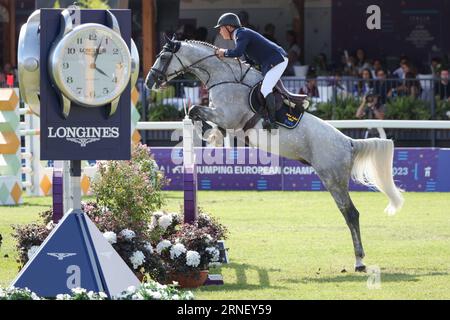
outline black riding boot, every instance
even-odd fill
[[[276,99],[274,94],[272,93],[271,93],[266,97],[265,102],[268,113],[268,119],[265,119],[263,123],[263,128],[269,131],[272,129],[278,129],[278,126],[276,122]]]

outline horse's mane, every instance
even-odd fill
[[[245,68],[250,67],[250,72],[255,72],[261,75],[260,71],[256,70],[253,66],[249,65],[248,63],[237,58],[238,59],[230,59],[230,65],[235,68],[236,68],[242,72],[242,66],[245,66]],[[182,42],[193,45],[199,45],[215,50],[219,49],[219,47],[207,42],[196,40],[186,40],[182,41]]]
[[[216,49],[220,49],[218,47],[210,43],[198,40],[185,40],[186,43],[194,44],[198,44],[203,45],[216,50]]]

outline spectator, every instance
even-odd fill
[[[356,64],[355,64],[358,69],[358,73],[360,76],[365,69],[370,69],[371,65],[370,64],[366,59],[366,57],[365,53],[363,49],[358,49],[356,52]]]
[[[383,69],[382,63],[380,59],[374,59],[372,65],[370,69],[371,69],[372,75],[373,78],[377,78],[376,73],[381,69]]]
[[[275,37],[275,25],[271,24],[273,23],[267,23],[264,28],[264,32],[263,36],[267,38],[269,40],[279,45],[278,42]]]
[[[297,54],[294,50],[290,50],[289,52],[288,50],[288,64],[284,73],[282,74],[285,76],[295,76],[295,73],[294,66],[299,66],[301,65],[298,58],[299,58]]]
[[[366,95],[373,92],[373,81],[372,74],[370,70],[371,69],[364,69],[361,74],[361,79],[357,84],[355,90],[355,96],[361,96]]]
[[[296,54],[299,59],[301,54],[301,49],[297,42],[297,38],[296,33],[292,30],[288,30],[286,33],[287,48],[286,52],[288,52],[292,51]]]
[[[340,72],[336,72],[334,78],[334,85],[336,86],[337,94],[340,98],[344,99],[348,97],[349,95],[348,87],[348,83],[342,80],[342,73]]]
[[[194,40],[196,35],[196,29],[193,25],[189,24],[183,24],[177,31],[177,38],[181,40]]]
[[[418,97],[418,96],[420,92],[420,86],[417,80],[415,80],[415,76],[412,72],[408,71],[405,75],[404,79],[396,89],[391,92],[396,93],[397,96],[405,96]]]
[[[392,72],[392,75],[398,78],[399,79],[404,79],[405,74],[403,68],[404,70],[404,66],[408,64],[408,60],[407,57],[403,56],[402,56],[400,60],[399,66],[396,70]]]
[[[371,94],[369,95],[364,95],[360,105],[356,113],[356,117],[360,119],[371,119],[384,120],[385,114],[385,106],[379,102],[379,96]],[[368,128],[366,132],[364,138],[366,139],[371,137],[375,137],[379,136],[377,130],[372,128]]]
[[[442,100],[448,100],[450,103],[450,87],[449,74],[449,70],[447,69],[442,69],[440,73],[440,79],[439,83],[435,85],[435,95],[440,97],[439,98]]]
[[[309,78],[307,81],[306,85],[302,87],[299,91],[300,94],[304,94],[309,96],[310,97],[319,97],[319,92],[317,86],[317,82],[315,78]]]
[[[344,69],[344,74],[348,76],[357,77],[358,75],[358,69],[356,66],[356,58],[350,55],[346,61],[346,63]]]
[[[379,69],[376,74],[376,79],[379,80],[375,82],[374,91],[375,94],[379,96],[380,103],[384,105],[385,105],[387,101],[387,97],[392,95],[392,86],[393,88],[392,82],[386,80],[386,73],[383,69]]]
[[[430,69],[431,69],[431,74],[432,74],[438,78],[441,70],[442,65],[441,64],[441,59],[438,57],[434,57],[433,59],[432,57]]]
[[[325,54],[326,53],[321,53],[315,57],[313,64],[313,68],[316,74],[320,76],[321,75],[327,75],[328,73],[328,69],[327,58]]]
[[[367,119],[373,119],[384,120],[385,110],[384,105],[381,104],[377,95],[373,94],[369,94],[363,96],[361,103],[356,113],[356,117],[360,119],[364,118]]]
[[[246,28],[248,28],[257,31],[257,30],[254,26],[250,24],[249,19],[250,21],[249,15],[247,11],[241,11],[237,14],[240,20],[242,26]]]
[[[206,42],[208,37],[208,32],[207,28],[204,27],[200,27],[196,29],[195,36],[195,40]]]

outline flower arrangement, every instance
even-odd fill
[[[220,264],[220,254],[218,246],[218,240],[226,239],[227,229],[216,220],[200,210],[197,221],[192,224],[184,224],[181,214],[159,211],[164,201],[161,189],[166,181],[151,157],[146,146],[139,145],[133,149],[131,161],[108,161],[99,164],[99,174],[93,184],[98,201],[82,203],[82,209],[92,221],[129,267],[142,280],[152,280],[162,283],[168,283],[173,273],[198,273]],[[40,214],[43,222],[13,227],[19,254],[18,261],[22,266],[38,252],[40,246],[56,225],[52,221],[52,211],[48,210]]]
[[[197,220],[194,224],[184,224],[180,214],[161,211],[154,213],[144,229],[141,222],[132,223],[137,227],[134,231],[130,227],[122,229],[124,224],[110,210],[100,206],[94,202],[82,203],[82,209],[96,225],[106,239],[114,248],[131,269],[143,280],[145,274],[148,278],[163,283],[167,283],[172,273],[196,273],[214,267],[220,266],[220,254],[217,240],[226,239],[227,235],[227,229],[215,219],[204,213],[200,213]],[[19,263],[23,265],[38,251],[39,247],[55,226],[51,221],[51,211],[46,211],[40,215],[44,219],[44,224],[34,224],[19,226],[14,226],[17,248],[19,252]]]
[[[117,296],[112,299],[117,300],[193,300],[194,296],[192,292],[188,291],[181,291],[177,289],[175,285],[162,285],[153,281],[151,281],[138,287],[130,287]],[[71,290],[71,294],[59,294],[56,296],[56,300],[109,300],[106,294],[102,292],[98,293],[81,288],[75,288]],[[26,288],[24,289],[11,287],[13,288],[4,289],[0,288],[0,300],[46,300],[38,296],[33,292]]]

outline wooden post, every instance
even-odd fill
[[[301,53],[300,58],[302,62],[303,63],[304,63],[305,53],[305,39],[304,35],[305,31],[305,0],[292,0],[298,12],[298,19],[295,19],[294,24],[294,28],[293,28],[297,36],[297,42],[299,45],[301,49]]]
[[[147,0],[142,2],[142,25],[143,47],[143,64],[142,62],[143,70],[143,74],[145,74],[149,71],[153,64],[155,59],[155,34],[156,36],[155,29],[156,22],[155,15],[155,0]]]
[[[17,66],[16,47],[16,14],[15,10],[16,2],[15,0],[9,0],[9,4],[8,4],[10,15],[10,43],[10,53],[9,61],[14,67]]]

